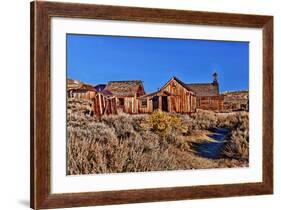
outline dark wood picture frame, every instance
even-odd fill
[[[35,1],[31,3],[31,182],[30,191],[31,207],[35,209],[87,206],[94,205],[117,204],[192,199],[223,197],[234,196],[243,196],[266,194],[273,194],[273,16],[267,16],[191,11],[143,8],[125,7],[84,4],[46,2]],[[253,183],[194,186],[189,186],[133,190],[110,191],[102,192],[89,192],[58,194],[51,194],[50,183],[50,123],[51,119],[50,86],[50,22],[52,17],[99,19],[135,21],[165,23],[196,24],[201,25],[226,26],[257,28],[262,28],[263,38],[263,157],[263,182]]]

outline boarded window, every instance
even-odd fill
[[[147,100],[145,99],[143,100],[141,100],[141,106],[142,108],[146,108],[147,106]]]
[[[120,106],[124,106],[124,98],[120,98],[118,99],[119,103]]]

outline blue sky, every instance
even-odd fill
[[[243,90],[248,89],[249,83],[249,42],[243,42],[217,41],[160,38],[127,37],[108,36],[83,35],[67,34],[67,78],[75,79],[92,84],[105,84],[109,81],[116,80],[141,80],[143,81],[146,92],[150,92],[155,91],[162,86],[174,75],[185,83],[201,83],[212,82],[212,73],[217,71],[220,87],[220,91],[235,90]]]

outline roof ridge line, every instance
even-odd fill
[[[185,83],[185,85],[213,85],[213,83]]]
[[[113,82],[144,82],[141,80],[115,80],[111,81],[108,81],[108,83]]]

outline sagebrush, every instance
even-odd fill
[[[139,115],[131,115],[122,113],[117,115],[105,115],[98,119],[87,113],[75,111],[68,111],[67,128],[67,173],[72,175],[77,174],[109,173],[130,172],[158,171],[167,170],[179,170],[205,168],[238,167],[247,165],[248,157],[248,113],[242,112],[232,114],[220,114],[201,110],[191,115],[170,114],[158,111],[150,115],[145,114]],[[198,131],[215,127],[227,127],[231,129],[229,139],[224,148],[221,159],[213,160],[201,157],[192,151],[190,142],[186,141],[185,136],[189,136]]]

